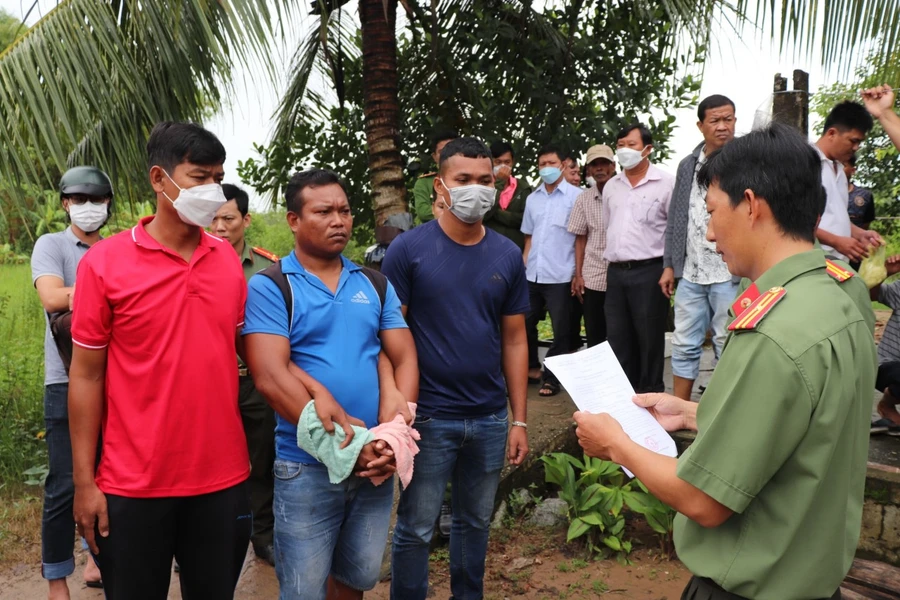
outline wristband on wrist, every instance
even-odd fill
[[[527,425],[525,422],[519,421],[515,421],[515,420],[510,423],[512,427],[513,426],[516,426],[521,427],[527,429]]]

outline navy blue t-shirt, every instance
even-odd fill
[[[464,246],[452,241],[435,220],[402,234],[390,244],[382,265],[382,271],[394,286],[402,305],[408,306],[407,321],[416,343],[420,373],[420,385],[417,414],[426,417],[458,419],[488,415],[499,411],[506,406],[506,391],[502,373],[500,324],[503,316],[526,314],[530,307],[522,253],[511,240],[487,228],[484,237],[477,245]]]

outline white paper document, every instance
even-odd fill
[[[634,404],[632,400],[635,392],[608,342],[575,353],[545,358],[545,363],[565,388],[580,411],[591,413],[607,413],[619,422],[627,435],[636,443],[655,452],[672,457],[677,456],[677,449],[673,439],[647,410]]]

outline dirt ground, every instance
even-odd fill
[[[645,532],[637,534],[646,542],[631,554],[631,565],[623,566],[613,560],[585,560],[584,552],[576,546],[565,544],[564,532],[522,527],[492,532],[486,570],[485,599],[520,598],[534,600],[565,598],[591,599],[607,595],[630,599],[675,600],[679,597],[690,575],[677,560],[665,560],[653,547],[654,539]],[[37,600],[46,597],[46,584],[40,577],[39,548],[27,550],[28,562],[7,563],[0,568],[0,599]],[[235,597],[240,600],[277,598],[278,587],[273,568],[253,558],[249,552]],[[448,548],[442,545],[431,556],[430,596],[437,599],[450,597],[449,581]],[[76,552],[77,568],[69,583],[72,600],[103,600],[102,591],[86,588],[81,581],[83,566],[88,557],[79,547]],[[389,582],[382,582],[365,597],[371,600],[387,600],[389,596]],[[181,599],[177,574],[173,573],[169,600]]]

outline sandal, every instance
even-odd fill
[[[528,376],[527,381],[529,385],[538,384],[541,382],[541,377],[532,377]]]
[[[89,581],[85,580],[84,583],[86,587],[94,589],[103,589],[103,584],[102,579],[100,580]]]
[[[557,395],[561,389],[559,384],[553,382],[545,381],[542,385],[539,391],[539,395],[542,397],[551,397]]]
[[[885,418],[881,418],[872,422],[870,428],[870,434],[875,434],[888,433],[891,428],[895,426],[893,422]]]

